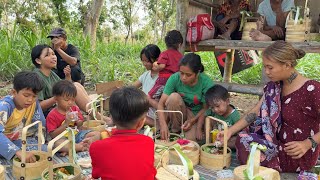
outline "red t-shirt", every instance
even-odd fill
[[[184,56],[178,51],[173,49],[169,49],[167,50],[162,52],[159,57],[157,62],[159,63],[157,64],[165,64],[166,66],[164,69],[159,72],[159,76],[160,78],[162,74],[174,74],[174,73],[179,71],[179,63],[180,59]]]
[[[53,131],[59,127],[60,127],[63,122],[64,122],[66,115],[64,115],[59,112],[58,112],[57,108],[55,108],[51,110],[47,116],[46,121],[47,132],[49,133]],[[71,107],[72,111],[77,111],[78,113],[78,119],[82,121],[84,119],[82,114],[78,106],[73,106]]]
[[[153,140],[149,137],[144,135],[138,134],[136,130],[116,130],[111,137],[106,139],[97,141],[92,143],[89,150],[92,161],[92,178],[99,178],[111,180],[154,180],[156,175],[156,170],[154,166],[154,144]]]

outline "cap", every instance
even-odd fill
[[[47,37],[47,38],[61,36],[62,35],[66,35],[66,31],[62,28],[56,28],[52,29],[50,33]]]

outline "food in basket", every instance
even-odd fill
[[[73,173],[74,173],[74,168],[71,166],[65,166],[67,167],[62,167],[54,168],[53,173],[53,180],[66,180],[71,179],[75,177]],[[49,180],[49,173],[47,172],[44,176],[45,179]]]
[[[169,142],[172,142],[177,140],[180,139],[180,136],[176,134],[170,134],[169,138]],[[159,135],[157,135],[156,138],[157,140],[161,140],[161,136]]]
[[[213,145],[211,146],[207,146],[203,147],[203,151],[211,154],[223,154],[223,147],[217,147]]]
[[[34,155],[36,158],[36,162],[40,160],[40,156],[38,155]],[[20,162],[22,161],[16,156],[14,159],[15,161]]]
[[[195,146],[194,142],[188,140],[182,139],[178,139],[177,142],[180,146],[180,150],[181,149],[183,153],[188,153],[192,151],[196,151],[197,149],[196,144]]]

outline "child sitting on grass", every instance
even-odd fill
[[[52,139],[54,138],[64,131],[68,127],[74,127],[75,139],[75,143],[76,143],[75,147],[77,152],[82,151],[87,151],[91,143],[95,141],[100,139],[100,132],[97,132],[89,130],[80,130],[83,123],[83,117],[80,110],[78,106],[75,105],[75,99],[77,92],[75,85],[70,81],[66,80],[62,80],[54,84],[52,91],[55,100],[57,104],[55,108],[50,111],[46,119],[47,123],[47,130]],[[67,154],[68,150],[67,146],[60,150],[62,156]],[[64,139],[58,140],[55,146],[59,145]]]
[[[227,89],[220,85],[214,85],[206,92],[205,97],[206,102],[209,107],[208,111],[206,113],[207,116],[212,116],[218,119],[225,121],[229,127],[235,124],[240,118],[240,113],[236,110],[234,106],[230,104],[230,96],[227,90]],[[228,143],[228,147],[233,149],[235,148],[235,144],[236,136],[233,136],[229,139]],[[218,124],[218,128],[219,130],[223,130],[223,125],[221,128],[221,124]]]
[[[159,76],[155,83],[155,84],[149,92],[149,97],[153,98],[154,99],[160,99],[161,96],[164,89],[164,87],[167,81],[171,75],[179,71],[179,63],[180,59],[184,56],[179,52],[178,48],[179,49],[183,42],[183,38],[180,32],[176,30],[172,30],[167,33],[165,37],[165,42],[167,49],[161,53],[160,53],[159,57],[157,61],[153,63],[153,70],[159,72]]]
[[[37,93],[41,91],[43,87],[41,78],[34,72],[23,71],[18,73],[14,77],[13,82],[13,86],[12,95],[5,96],[3,99],[0,99],[0,155],[8,160],[12,159],[15,154],[20,160],[21,158],[22,152],[21,148],[22,144],[21,140],[22,130],[24,127],[36,121],[41,121],[43,126],[45,126],[45,118],[42,111],[38,100],[37,99]],[[37,139],[39,139],[34,136],[35,132],[35,128],[34,131],[29,131],[28,135],[34,135],[27,137],[27,143],[33,144],[37,144]],[[26,152],[26,163],[32,163],[36,161],[36,158],[32,152]],[[37,147],[33,146],[27,146],[27,151],[37,150]],[[47,150],[44,145],[42,150]]]
[[[155,180],[156,170],[154,167],[154,142],[150,137],[136,133],[137,131],[143,127],[149,107],[149,103],[146,95],[140,90],[134,87],[124,87],[114,91],[110,98],[109,105],[109,110],[112,118],[117,128],[110,138],[107,138],[103,140],[92,143],[89,150],[92,161],[92,177],[96,179],[98,178],[111,180]]]

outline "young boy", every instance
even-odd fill
[[[209,107],[208,111],[206,113],[207,116],[212,116],[218,119],[225,121],[229,127],[235,124],[240,118],[240,113],[236,110],[234,106],[230,104],[230,96],[227,90],[223,86],[219,85],[214,85],[206,92],[205,97],[206,102]],[[232,148],[233,149],[235,148],[235,144],[236,136],[234,136],[229,139],[228,143],[228,147]],[[223,129],[223,125],[222,127],[221,124],[218,124],[218,129],[221,130]]]
[[[75,143],[76,143],[75,147],[77,152],[84,151],[88,150],[90,143],[100,139],[100,132],[96,132],[88,130],[80,130],[83,123],[83,117],[80,110],[78,106],[75,105],[75,99],[77,92],[75,85],[71,82],[67,80],[62,80],[54,84],[52,91],[54,98],[56,102],[56,107],[50,111],[46,119],[47,123],[47,130],[52,139],[61,133],[68,127],[77,128],[74,130],[75,136]],[[61,155],[65,155],[68,151],[68,147],[61,148]],[[59,145],[63,140],[59,140],[56,145]]]
[[[89,151],[92,161],[92,177],[96,179],[99,178],[103,179],[122,180],[128,179],[133,180],[155,180],[156,171],[153,165],[154,161],[154,142],[150,137],[138,134],[137,131],[143,126],[149,106],[149,103],[146,95],[140,90],[134,87],[124,87],[114,91],[111,96],[109,104],[110,106],[110,113],[117,128],[117,129],[111,137],[103,140],[92,143]]]
[[[12,95],[5,96],[4,98],[0,100],[0,155],[9,160],[15,155],[21,159],[21,149],[22,143],[21,141],[22,129],[26,126],[38,120],[41,121],[43,126],[45,127],[45,119],[39,103],[37,100],[37,93],[41,91],[43,87],[42,82],[39,76],[33,72],[24,71],[17,73],[14,77],[13,82],[13,86]],[[36,158],[33,153],[27,151],[26,158],[27,163],[35,162]],[[27,139],[28,142],[33,142],[37,141],[37,138],[30,136]],[[32,146],[27,146],[27,150],[36,150],[36,147]],[[33,134],[37,131],[34,129],[29,130],[29,135]]]
[[[180,32],[176,30],[172,30],[167,33],[165,37],[165,41],[167,48],[167,50],[163,51],[160,55],[157,61],[153,63],[153,70],[158,71],[159,71],[159,76],[155,83],[155,84],[149,92],[149,96],[154,99],[160,99],[161,96],[165,85],[170,76],[175,73],[179,71],[179,62],[180,60],[183,56],[178,50],[183,42],[183,38]]]

